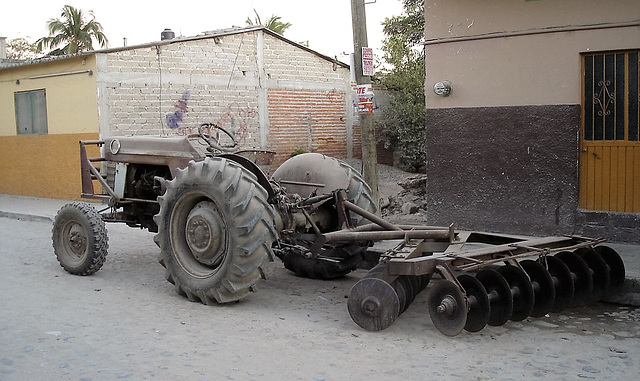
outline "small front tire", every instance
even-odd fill
[[[52,232],[52,236],[54,252],[61,266],[71,274],[84,276],[94,274],[102,267],[106,259],[108,247],[108,237],[104,221],[96,210],[87,203],[75,202],[63,206],[55,217]]]

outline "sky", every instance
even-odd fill
[[[247,16],[254,20],[256,10],[263,21],[274,14],[281,17],[281,21],[292,23],[291,27],[284,34],[288,39],[306,44],[312,49],[329,56],[337,56],[342,62],[349,62],[347,54],[353,52],[350,0],[243,0],[156,0],[150,1],[118,0],[13,0],[5,2],[0,17],[0,35],[8,40],[21,37],[31,42],[48,35],[46,24],[50,18],[59,18],[63,6],[67,4],[86,11],[93,10],[96,20],[100,22],[112,48],[121,47],[126,37],[128,46],[158,41],[163,30],[170,27],[177,36],[194,36],[206,31],[229,28],[233,26],[246,26]],[[400,15],[403,9],[401,0],[367,0],[366,10],[368,42],[378,55],[384,37],[381,24],[385,18]]]

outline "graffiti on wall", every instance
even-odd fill
[[[240,144],[244,143],[250,137],[249,126],[254,123],[258,115],[256,107],[242,106],[237,102],[233,102],[227,106],[217,120],[203,120],[207,123],[213,123],[233,133],[236,141]],[[186,136],[194,134],[198,134],[199,125],[191,126],[181,125],[188,111],[188,102],[190,98],[190,94],[187,90],[178,101],[174,105],[175,111],[166,115],[166,123],[172,129],[176,130],[176,134],[180,136]]]
[[[174,106],[176,110],[172,113],[166,115],[166,122],[168,126],[172,129],[176,129],[180,128],[180,125],[183,120],[184,115],[188,112],[188,107],[187,103],[189,99],[190,95],[189,90],[183,93],[181,98]]]
[[[218,125],[234,132],[236,140],[240,143],[244,143],[249,136],[249,126],[257,117],[257,109],[248,106],[244,107],[240,106],[236,101],[228,106],[225,112],[221,116],[217,122]]]

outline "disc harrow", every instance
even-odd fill
[[[597,301],[619,289],[623,283],[625,275],[624,262],[612,247],[600,245],[604,240],[573,236],[523,239],[484,233],[470,233],[464,241],[458,235],[448,242],[442,238],[407,239],[381,256],[379,264],[352,287],[348,301],[348,310],[354,322],[366,330],[377,331],[387,328],[405,311],[420,292],[427,288],[427,306],[434,326],[445,335],[454,336],[463,331],[478,332],[487,325],[500,326],[509,321],[521,321],[529,317],[537,318],[575,306]]]

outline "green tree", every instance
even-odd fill
[[[253,21],[248,17],[246,21],[246,25],[261,25],[270,30],[279,34],[284,35],[284,33],[292,24],[287,22],[287,23],[280,21],[281,20],[280,16],[273,15],[263,24],[260,17],[254,8],[255,18]]]
[[[386,37],[383,42],[383,59],[389,68],[382,70],[376,81],[389,91],[391,105],[385,112],[381,121],[382,131],[381,138],[387,147],[394,150],[398,156],[398,166],[403,169],[417,172],[423,169],[426,164],[425,101],[424,91],[425,67],[424,50],[420,43],[423,39],[424,25],[424,8],[422,0],[403,0],[404,6],[404,14],[385,19],[383,31]]]
[[[31,44],[24,38],[16,38],[10,40],[7,44],[7,58],[12,59],[22,60],[29,59],[35,59],[37,56],[37,52],[35,44]]]
[[[102,47],[107,47],[108,43],[108,39],[103,32],[102,25],[96,21],[93,11],[84,12],[69,5],[65,5],[62,9],[60,18],[50,19],[47,23],[47,27],[49,31],[49,36],[40,38],[36,42],[36,46],[39,53],[46,49],[53,49],[47,55],[53,55],[74,54],[83,51],[93,50],[93,42],[94,38]]]

